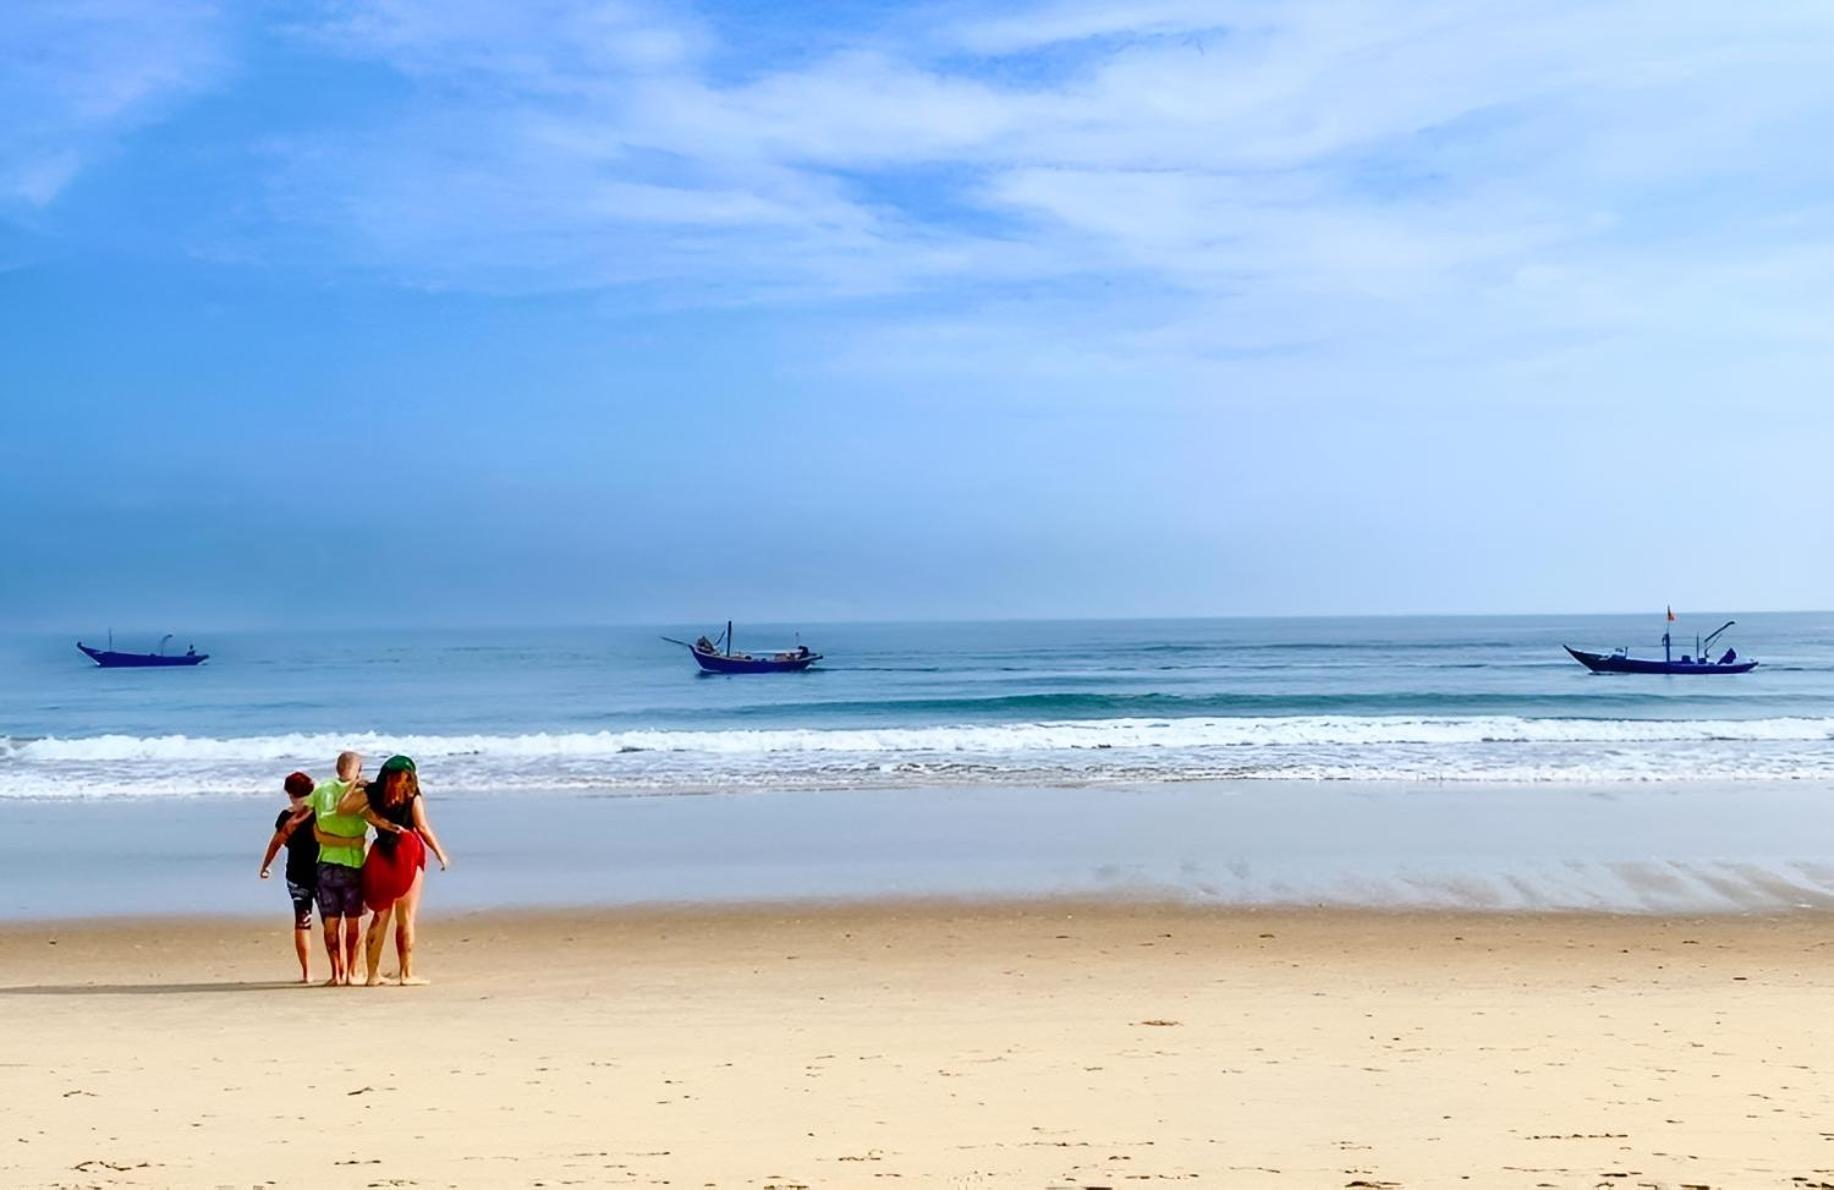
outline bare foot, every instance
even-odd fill
[[[320,986],[325,987],[333,987],[340,986],[340,978],[335,973]]]
[[[375,973],[371,973],[366,980],[364,986],[369,987],[374,987],[383,986],[386,982],[383,976]]]
[[[431,983],[427,978],[416,976],[404,976],[399,981],[399,986],[427,986]]]

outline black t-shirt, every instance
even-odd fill
[[[393,806],[383,803],[382,781],[372,781],[366,788],[366,795],[369,806],[378,816],[406,830],[414,830],[413,807],[413,797],[408,798]],[[392,857],[397,838],[395,832],[377,831],[376,846],[386,855]]]
[[[314,832],[315,815],[309,811],[288,837],[285,844],[287,855],[284,875],[288,881],[310,887],[316,884],[316,872],[319,854],[319,845]],[[283,829],[294,814],[291,809],[281,811],[276,821],[275,830]]]

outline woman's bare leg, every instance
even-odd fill
[[[372,915],[365,941],[365,955],[367,967],[366,986],[380,986],[383,981],[380,970],[381,957],[391,915],[396,910],[391,906],[376,910]]]
[[[294,931],[295,948],[301,971],[301,983],[309,982],[309,957],[311,949],[311,927],[296,927]]]
[[[416,917],[424,880],[424,871],[417,871],[409,890],[398,902],[396,920],[396,947],[400,968],[400,983],[405,986],[425,985],[428,981],[415,975],[412,964],[416,935]]]

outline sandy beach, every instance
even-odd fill
[[[282,983],[292,972],[284,925],[221,918],[0,926],[7,1041],[0,1059],[0,1183],[10,1186],[1117,1186],[1173,1182],[1228,1186],[1737,1187],[1834,1185],[1834,1026],[1824,1008],[1834,975],[1827,915],[1681,917],[1223,910],[1155,903],[1045,901],[557,911],[447,915],[425,923],[426,989],[316,989]]]

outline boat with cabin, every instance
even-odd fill
[[[704,634],[692,643],[667,637],[661,639],[688,649],[704,672],[726,674],[802,672],[823,658],[801,643],[790,649],[757,655],[733,650],[733,626],[730,620],[719,640],[710,640]]]
[[[1694,653],[1685,653],[1678,659],[1674,658],[1671,632],[1666,630],[1662,638],[1664,658],[1660,660],[1630,657],[1626,648],[1621,647],[1609,654],[1590,652],[1563,646],[1570,655],[1593,673],[1667,674],[1672,675],[1724,675],[1748,673],[1758,665],[1758,661],[1742,659],[1730,646],[1717,660],[1711,657],[1715,641],[1737,622],[1730,620],[1703,639],[1697,637]],[[1668,622],[1674,622],[1675,617],[1671,607],[1668,611]]]

